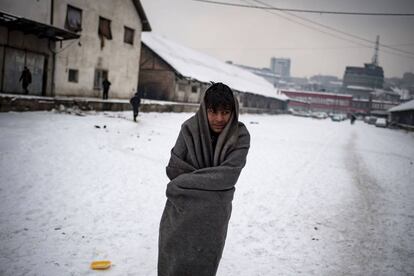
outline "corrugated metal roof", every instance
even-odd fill
[[[256,75],[248,71],[227,63],[221,61],[206,54],[197,51],[179,44],[153,33],[142,33],[142,42],[158,55],[175,70],[184,77],[197,80],[204,83],[215,82],[220,82],[224,83],[233,89],[241,92],[245,92],[286,101],[289,98],[285,95],[279,94],[272,84],[267,81],[263,78]]]

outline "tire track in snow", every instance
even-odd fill
[[[387,213],[387,208],[391,203],[387,196],[387,191],[377,183],[375,176],[371,175],[364,162],[360,153],[356,148],[356,142],[359,138],[357,134],[353,132],[348,143],[348,148],[345,162],[354,182],[355,187],[358,193],[355,205],[349,207],[350,218],[343,227],[343,234],[349,238],[346,241],[352,255],[347,257],[343,265],[350,268],[349,274],[353,275],[359,273],[366,275],[409,275],[409,272],[395,266],[392,261],[395,257],[395,253],[389,248],[392,248],[392,242],[387,231],[387,225],[391,222],[383,215]]]

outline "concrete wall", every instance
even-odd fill
[[[131,0],[121,0],[117,1],[105,0],[64,0],[55,2],[54,17],[54,25],[64,29],[68,4],[82,10],[82,31],[77,34],[81,35],[80,39],[63,42],[61,46],[57,44],[55,83],[56,82],[55,95],[62,96],[78,96],[101,97],[102,91],[94,89],[94,78],[96,69],[108,70],[108,80],[112,83],[109,93],[109,98],[129,98],[136,92],[138,81],[142,25],[137,11]],[[111,20],[112,41],[105,39],[103,48],[101,48],[101,41],[98,34],[99,16]],[[133,46],[124,42],[124,25],[135,30]],[[78,70],[78,83],[68,82],[69,69]]]
[[[51,0],[1,0],[1,5],[0,9],[5,12],[18,16],[24,17],[32,20],[46,24],[50,24]]]

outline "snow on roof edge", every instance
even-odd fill
[[[277,90],[263,78],[252,73],[246,70],[233,65],[228,64],[205,54],[166,39],[154,33],[142,33],[142,42],[169,65],[179,74],[187,78],[194,79],[202,83],[217,82],[223,82],[233,89],[240,92],[253,94],[285,101],[289,99],[286,95],[277,94]]]
[[[397,106],[393,107],[388,110],[390,112],[403,111],[410,110],[414,110],[414,99],[410,101],[409,101]]]

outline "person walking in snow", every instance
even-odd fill
[[[30,71],[25,65],[24,68],[19,79],[19,83],[21,80],[22,84],[22,87],[25,93],[27,94],[29,93],[28,88],[28,87],[32,81],[32,76]]]
[[[183,276],[187,275],[198,276],[212,276],[216,274],[223,250],[232,208],[232,201],[235,189],[235,185],[244,166],[250,145],[250,135],[244,124],[238,121],[239,109],[237,100],[232,91],[227,85],[220,83],[215,83],[208,88],[204,95],[197,113],[183,123],[175,145],[171,151],[171,156],[165,171],[170,180],[167,186],[166,193],[167,199],[160,223],[159,234],[158,276]]]
[[[135,123],[138,115],[139,111],[139,109],[141,101],[140,95],[138,91],[134,94],[134,95],[130,100],[130,102],[133,108],[133,119]]]
[[[356,115],[352,113],[351,113],[350,117],[350,121],[351,125],[353,125],[356,119]]]
[[[109,87],[110,89],[111,82],[106,78],[105,78],[102,83],[103,91],[103,99],[108,99]]]

